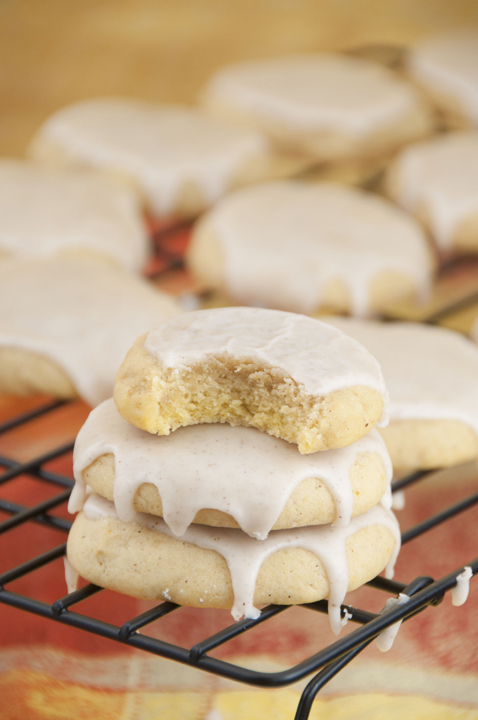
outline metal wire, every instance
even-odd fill
[[[470,566],[475,575],[478,571],[478,558],[466,560],[461,567],[442,578],[419,577],[408,585],[378,577],[367,584],[373,589],[393,595],[403,592],[411,597],[409,601],[380,614],[370,612],[365,608],[342,606],[342,612],[350,615],[350,621],[359,625],[357,629],[294,666],[278,672],[259,672],[210,656],[210,652],[288,610],[288,606],[269,605],[257,620],[243,619],[206,638],[188,649],[149,636],[143,629],[153,622],[167,623],[167,616],[174,612],[182,613],[182,608],[171,602],[164,602],[119,626],[96,619],[71,609],[102,591],[100,587],[90,584],[49,604],[7,589],[10,583],[64,556],[67,543],[62,544],[0,575],[0,602],[63,624],[67,625],[236,681],[258,687],[283,687],[316,673],[303,692],[294,720],[307,720],[313,702],[320,689],[368,646],[379,633],[396,622],[409,620],[418,613],[441,602],[445,594],[455,586],[464,566]],[[73,483],[71,478],[45,470],[44,464],[71,452],[73,441],[23,463],[6,456],[0,456],[0,464],[6,468],[0,476],[0,487],[25,475],[39,482],[62,487],[61,492],[30,508],[0,498],[0,510],[11,516],[0,523],[0,534],[22,526],[28,531],[28,522],[35,522],[67,533],[72,523],[55,515],[54,509],[66,501]],[[409,542],[467,509],[478,504],[478,492],[403,532],[402,542]],[[0,425],[1,435],[56,411],[64,403],[55,401],[21,414]],[[392,485],[394,493],[429,476],[431,471],[412,473]],[[304,613],[308,611],[327,613],[328,605],[326,600],[301,606]]]

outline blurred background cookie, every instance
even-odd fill
[[[427,230],[441,251],[478,252],[478,132],[462,132],[439,135],[435,138],[413,145],[402,150],[389,170],[385,183],[387,192],[402,208],[416,217]]]
[[[32,141],[29,152],[33,158],[46,164],[60,167],[81,166],[94,167],[116,173],[131,182],[140,191],[148,209],[154,216],[160,217],[172,215],[193,216],[211,205],[232,188],[303,168],[306,164],[302,158],[272,158],[266,138],[259,132],[244,130],[205,115],[198,109],[178,106],[154,104],[132,99],[106,98],[84,101],[62,109],[47,120]]]
[[[382,65],[357,57],[325,53],[313,55],[297,55],[239,63],[221,69],[211,78],[202,95],[202,102],[210,112],[244,126],[261,130],[278,146],[303,152],[318,161],[330,161],[371,158],[387,155],[405,143],[430,133],[432,126],[431,117],[426,105],[412,86]]]
[[[121,271],[110,264],[86,258],[66,258],[6,261],[0,264],[0,392],[18,395],[40,393],[66,398],[79,396],[94,406],[112,395],[115,374],[129,346],[138,333],[157,323],[180,313],[180,308],[174,299],[157,290],[146,281]]]
[[[432,35],[416,42],[409,51],[406,64],[410,76],[421,85],[438,110],[444,122],[448,127],[459,128],[478,127],[478,30],[474,28],[463,28],[451,32]]]
[[[142,269],[150,253],[148,234],[143,220],[138,196],[133,190],[88,170],[59,170],[40,167],[33,163],[11,160],[0,160],[0,257],[9,256],[31,259],[37,257],[86,254],[109,259],[127,270],[138,272]]]
[[[383,310],[400,299],[426,299],[432,274],[432,259],[425,236],[418,224],[386,200],[370,193],[338,184],[311,184],[287,181],[259,185],[236,192],[221,202],[195,226],[187,257],[188,266],[202,289],[220,291],[233,302],[307,313],[326,307],[335,311],[364,315]]]
[[[446,467],[478,458],[478,350],[474,344],[460,334],[450,330],[411,323],[377,323],[345,318],[327,318],[327,320],[363,344],[380,363],[390,396],[390,425],[379,430],[389,450],[395,471]]]

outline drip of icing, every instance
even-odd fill
[[[350,319],[328,317],[326,321],[347,333],[365,346],[380,363],[390,395],[390,420],[430,419],[452,419],[459,420],[469,425],[478,433],[478,350],[474,344],[458,333],[444,328],[431,327],[413,323],[392,323],[388,324]]]
[[[390,484],[392,473],[390,458],[380,435],[375,429],[348,447],[302,456],[294,445],[250,428],[230,426],[226,424],[203,424],[182,428],[168,436],[155,436],[140,430],[122,419],[111,398],[92,412],[77,437],[74,453],[74,470],[76,484],[69,503],[69,512],[81,511],[84,501],[85,484],[82,472],[101,455],[113,453],[115,460],[114,504],[119,518],[127,522],[135,519],[134,496],[142,483],[151,483],[156,487],[162,500],[164,520],[176,537],[183,535],[199,510],[206,508],[220,510],[234,517],[244,532],[259,539],[265,539],[278,518],[291,494],[302,481],[310,477],[320,479],[330,491],[336,506],[335,526],[347,525],[351,517],[353,498],[349,475],[358,453],[378,453],[385,470],[386,488],[382,502],[387,508],[391,506]]]
[[[361,385],[378,390],[383,395],[384,409],[378,425],[383,426],[388,423],[387,409],[388,395],[378,363],[363,347],[344,334],[317,320],[296,314],[264,309],[234,307],[188,313],[149,332],[144,344],[145,350],[166,367],[178,369],[191,367],[212,356],[230,355],[248,359],[281,369],[313,395],[322,396],[339,389]]]
[[[81,102],[63,109],[50,118],[43,127],[32,149],[33,154],[41,154],[41,138],[57,143],[71,157],[98,167],[115,168],[131,175],[142,189],[154,211],[160,215],[168,214],[173,210],[185,185],[197,182],[208,204],[216,201],[226,190],[233,177],[245,163],[267,153],[267,143],[261,135],[236,128],[201,114],[199,110],[177,106],[163,106],[129,99],[98,99]]]
[[[466,566],[461,574],[459,574],[456,579],[457,582],[455,587],[453,587],[451,593],[453,606],[461,606],[466,602],[469,592],[469,582],[473,574],[472,568],[470,566]]]
[[[360,190],[332,183],[309,184],[301,182],[283,181],[249,187],[230,195],[210,212],[210,221],[221,246],[225,264],[224,271],[228,293],[239,302],[254,304],[308,314],[317,309],[323,301],[328,282],[341,279],[349,290],[352,314],[362,317],[370,312],[370,286],[375,277],[387,271],[400,272],[413,280],[419,294],[424,298],[428,295],[430,279],[430,256],[425,236],[418,224],[386,200]]]
[[[147,257],[148,238],[143,226],[138,197],[133,190],[125,186],[110,182],[100,175],[82,170],[56,170],[21,161],[1,160],[0,165],[0,247],[9,253],[26,258],[50,255],[71,250],[89,250],[117,260],[126,269],[139,273]]]
[[[78,583],[79,576],[75,569],[72,566],[66,556],[63,559],[64,563],[65,581],[67,585],[67,590],[68,594],[76,591]]]
[[[446,135],[406,148],[399,157],[396,164],[397,178],[398,201],[404,209],[412,213],[424,205],[436,243],[442,248],[449,248],[452,244],[454,236],[461,223],[469,217],[478,213],[478,133],[464,133]]]
[[[343,616],[341,619],[341,627],[345,627],[348,623],[349,620],[352,619],[353,615],[354,614],[350,613],[345,609]]]
[[[239,63],[220,70],[211,80],[204,94],[205,103],[213,108],[218,103],[224,103],[266,119],[275,120],[301,131],[330,130],[348,133],[361,137],[408,114],[417,101],[412,88],[388,70],[367,60],[325,53],[320,55],[305,55]]]
[[[420,43],[412,50],[408,62],[409,69],[414,76],[425,84],[456,99],[473,124],[478,125],[478,31],[470,29],[461,30],[426,39]]]
[[[253,601],[256,579],[263,562],[272,554],[283,548],[299,547],[311,552],[319,558],[325,567],[330,586],[328,607],[331,629],[337,636],[341,629],[341,605],[346,594],[349,580],[345,546],[346,539],[363,528],[375,525],[383,525],[391,531],[395,540],[395,546],[386,568],[386,577],[391,578],[400,546],[400,534],[398,524],[392,512],[380,504],[365,513],[352,519],[347,527],[324,526],[275,531],[265,540],[261,541],[251,538],[239,530],[208,528],[204,526],[192,525],[180,539],[204,549],[213,550],[222,555],[226,561],[231,575],[234,597],[234,603],[231,613],[236,621],[243,617],[255,619],[260,616],[260,610],[254,607]],[[117,516],[113,504],[95,494],[89,497],[84,506],[84,513],[87,518],[93,520]],[[163,520],[154,516],[138,513],[135,519],[140,525],[175,538]]]
[[[112,395],[115,375],[127,351],[138,335],[157,323],[180,313],[179,307],[173,299],[157,290],[145,281],[125,273],[107,263],[76,257],[28,260],[5,260],[0,265],[0,346],[20,348],[45,356],[62,368],[73,382],[80,396],[93,406]]]
[[[405,495],[403,491],[395,491],[392,496],[392,504],[391,506],[393,510],[397,510],[399,511],[405,509]]]
[[[381,652],[387,652],[393,645],[396,636],[401,626],[402,620],[400,620],[382,631],[376,638],[376,645]],[[386,602],[384,609],[381,611],[384,613],[393,608],[408,602],[411,599],[407,595],[400,593],[397,598],[389,598]]]

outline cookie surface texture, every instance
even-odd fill
[[[407,64],[410,75],[423,86],[436,105],[443,113],[448,124],[455,127],[478,126],[478,30],[469,28],[451,32],[422,40],[411,49]]]
[[[390,425],[380,430],[391,456],[394,470],[424,469],[454,465],[478,457],[478,348],[470,341],[454,331],[410,323],[398,323],[386,324],[342,318],[327,318],[331,323],[362,343],[380,363],[390,396]]]
[[[158,216],[166,216],[171,214],[194,215],[217,200],[222,194],[232,187],[261,179],[266,175],[269,153],[267,141],[258,133],[235,128],[191,108],[156,104],[127,99],[96,99],[81,102],[60,110],[45,123],[31,145],[30,152],[34,158],[48,164],[59,165],[82,165],[115,171],[130,179],[142,193],[151,212]]]
[[[375,429],[346,448],[302,456],[293,445],[252,428],[232,427],[227,424],[202,424],[179,429],[168,436],[157,437],[132,426],[121,419],[111,398],[93,411],[77,437],[74,454],[74,470],[76,486],[69,504],[69,511],[73,513],[82,509],[87,485],[114,503],[119,518],[124,521],[134,520],[137,511],[162,516],[175,536],[181,536],[192,522],[221,527],[240,527],[252,537],[264,539],[271,530],[319,524],[347,525],[351,517],[365,512],[380,501],[391,507],[390,486],[392,467],[383,441]]]
[[[204,91],[202,99],[207,108],[217,115],[265,132],[280,146],[298,149],[320,161],[331,161],[380,155],[399,147],[405,142],[421,137],[430,131],[431,120],[427,109],[412,86],[384,67],[364,59],[324,53],[315,55],[301,55],[241,63],[220,69],[212,78]]]
[[[153,324],[179,314],[180,309],[176,301],[145,281],[122,271],[107,262],[79,257],[62,259],[4,260],[0,265],[0,392],[16,394],[46,393],[61,397],[80,396],[93,406],[111,396],[116,372],[134,338]]]
[[[116,377],[114,399],[119,412],[126,421],[149,432],[165,435],[181,426],[204,423],[223,422],[254,427],[297,444],[301,453],[306,453],[346,446],[368,433],[376,422],[386,423],[387,394],[378,363],[356,342],[319,321],[291,313],[253,308],[223,308],[186,313],[180,318],[159,326],[137,340],[127,355]]]
[[[405,209],[421,221],[441,250],[457,249],[463,251],[478,252],[478,132],[460,132],[443,135],[431,140],[408,147],[398,156],[388,172],[386,187],[389,195]]]
[[[268,307],[309,314],[324,306],[362,316],[382,310],[399,299],[426,298],[431,277],[432,261],[425,235],[419,224],[386,200],[367,192],[333,183],[311,184],[294,180],[263,184],[241,190],[224,199],[195,226],[188,254],[188,264],[199,284],[206,289],[224,291],[234,302]]]
[[[126,270],[139,273],[148,256],[148,238],[143,222],[139,200],[133,189],[107,179],[94,172],[73,170],[64,171],[44,168],[32,163],[4,159],[0,164],[0,261],[4,255],[25,258],[43,257],[70,254],[87,253],[108,258]]]
[[[77,516],[69,535],[67,555],[72,567],[87,580],[119,592],[150,600],[168,599],[180,604],[201,607],[231,608],[234,618],[260,616],[256,606],[272,603],[291,604],[310,602],[329,597],[329,615],[334,632],[340,632],[340,606],[346,593],[371,579],[387,566],[390,577],[400,541],[398,525],[392,513],[379,505],[353,520],[347,527],[335,528],[328,526],[275,531],[264,541],[255,540],[240,531],[192,526],[182,539],[174,538],[160,518],[139,514],[136,522],[124,523],[117,518],[113,504],[93,494],[88,498],[83,512]]]

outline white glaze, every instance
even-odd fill
[[[204,93],[204,102],[213,108],[217,104],[223,104],[250,114],[254,117],[277,121],[296,131],[312,131],[329,130],[347,133],[361,137],[394,122],[408,114],[416,101],[413,89],[387,69],[375,63],[362,59],[324,53],[323,54],[294,56],[240,63],[222,69],[211,79]]]
[[[323,526],[273,531],[266,540],[261,541],[251,538],[240,530],[210,528],[193,524],[180,539],[204,549],[214,550],[223,556],[229,566],[234,594],[234,603],[231,613],[236,621],[242,617],[255,618],[260,617],[260,611],[253,606],[254,589],[258,573],[265,559],[282,548],[299,547],[314,553],[324,565],[330,585],[329,602],[329,619],[332,630],[337,636],[341,629],[341,605],[346,594],[349,580],[345,548],[346,539],[363,528],[373,525],[383,525],[391,531],[395,539],[395,546],[386,568],[386,577],[391,577],[400,546],[400,534],[398,524],[392,512],[379,504],[366,513],[352,519],[349,525],[344,527]],[[84,514],[89,520],[99,520],[110,517],[117,517],[113,503],[95,494],[86,499]],[[175,537],[163,520],[153,516],[140,513],[136,516],[136,521],[147,528],[158,531],[171,537]]]
[[[60,110],[45,123],[32,147],[32,154],[42,158],[42,140],[58,145],[71,159],[94,166],[116,169],[129,174],[143,191],[153,211],[159,215],[165,215],[173,211],[184,185],[191,182],[198,185],[206,202],[213,203],[227,190],[231,180],[248,161],[256,158],[267,151],[266,141],[259,134],[244,131],[203,115],[196,109],[177,106],[165,106],[129,99],[110,98],[84,101]]]
[[[262,184],[243,189],[226,198],[210,212],[209,221],[220,244],[224,261],[224,273],[227,292],[238,302],[310,314],[321,305],[328,282],[341,279],[350,293],[351,312],[362,317],[370,312],[370,286],[375,276],[388,271],[397,271],[412,279],[420,296],[424,299],[428,294],[431,273],[430,254],[425,236],[418,223],[384,199],[357,189],[333,183],[309,183],[294,181],[283,181]]]
[[[376,638],[376,645],[381,652],[387,652],[393,645],[396,636],[402,623],[402,619],[382,631]],[[385,606],[382,612],[383,613],[397,606],[407,603],[411,599],[407,595],[400,593],[397,598],[389,598],[386,602]]]
[[[139,334],[161,321],[179,314],[180,308],[173,299],[143,280],[121,271],[109,263],[81,258],[53,258],[27,261],[17,260],[6,260],[0,264],[0,346],[20,348],[45,356],[61,367],[73,382],[80,396],[94,406],[112,394],[115,375],[128,349]]]
[[[449,248],[452,244],[454,236],[461,223],[471,216],[478,216],[478,132],[465,132],[444,135],[409,147],[402,151],[396,162],[396,184],[399,204],[411,213],[424,206],[435,241],[440,248]]]
[[[326,320],[363,344],[378,361],[382,369],[390,396],[390,421],[415,419],[434,420],[446,419],[459,420],[470,426],[478,433],[478,347],[457,332],[443,328],[431,327],[416,323],[383,323],[343,318],[327,317]]]
[[[393,510],[397,510],[399,511],[405,509],[405,495],[404,491],[395,491],[392,496],[392,504],[391,506]]]
[[[457,581],[456,586],[452,588],[451,593],[453,606],[461,606],[466,602],[469,592],[469,581],[473,576],[473,572],[471,566],[466,566],[461,574],[459,574],[456,579]]]
[[[122,420],[111,398],[94,410],[78,434],[74,452],[74,472],[76,484],[68,506],[71,513],[80,511],[84,504],[85,483],[82,476],[84,470],[101,455],[113,452],[115,463],[114,503],[119,518],[125,522],[135,520],[134,497],[140,485],[147,482],[155,485],[162,500],[164,520],[176,537],[183,535],[199,510],[207,508],[219,510],[233,516],[244,532],[259,539],[265,539],[292,493],[306,478],[319,478],[329,490],[335,502],[337,513],[334,525],[347,525],[351,517],[353,498],[349,475],[358,453],[377,453],[383,461],[387,489],[381,502],[387,507],[391,506],[390,486],[392,471],[389,455],[378,432],[374,430],[348,447],[302,456],[295,446],[251,428],[233,427],[223,424],[205,424],[181,428],[170,435],[158,437],[138,429]]]
[[[24,258],[48,256],[71,250],[87,250],[110,257],[127,270],[139,272],[147,258],[148,238],[142,219],[139,199],[132,189],[112,182],[93,172],[74,170],[63,171],[43,168],[32,163],[3,159],[0,163],[0,251]]]
[[[474,29],[463,29],[449,33],[425,39],[412,49],[407,63],[411,74],[425,85],[455,99],[459,106],[456,110],[461,110],[474,125],[478,125],[478,31]]]
[[[228,355],[242,360],[246,359],[281,369],[298,384],[304,386],[307,392],[320,397],[339,389],[361,385],[375,389],[381,393],[384,401],[384,409],[378,425],[382,426],[388,423],[388,395],[378,362],[360,344],[325,323],[301,315],[266,309],[233,307],[191,312],[161,325],[148,333],[144,347],[158,362],[168,368],[179,370],[199,364],[209,357]]]
[[[65,581],[67,585],[67,593],[69,594],[76,591],[78,585],[79,575],[75,569],[71,565],[66,555],[63,559],[64,563]]]

